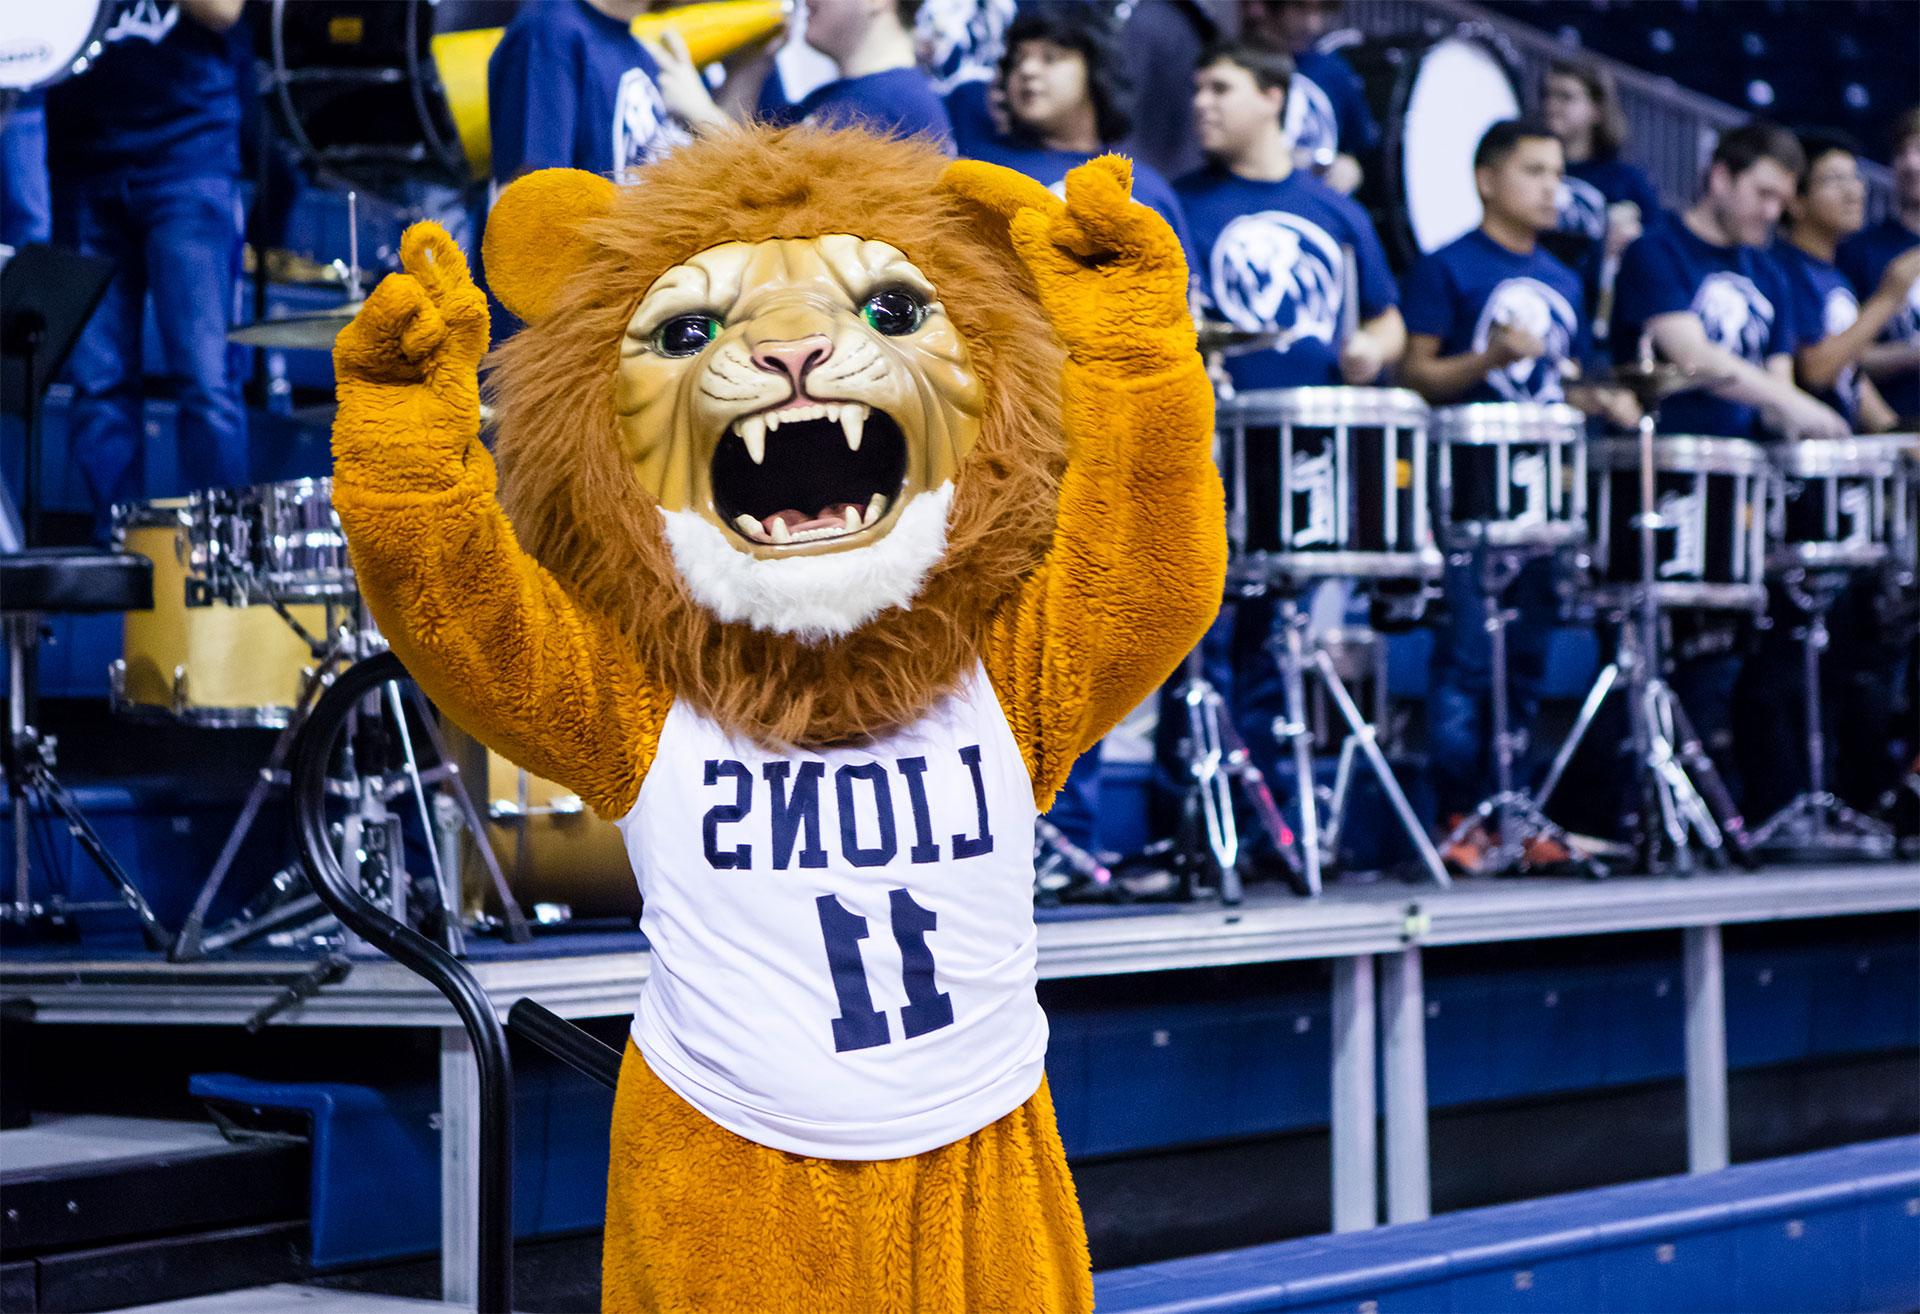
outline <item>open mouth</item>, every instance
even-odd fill
[[[752,543],[780,546],[848,538],[872,530],[886,518],[900,499],[908,471],[906,437],[889,414],[857,402],[801,405],[738,418],[715,449],[710,472],[715,508],[724,522]]]

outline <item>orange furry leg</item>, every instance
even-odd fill
[[[713,1124],[657,1080],[629,1041],[614,1110],[603,1271],[603,1312],[617,1314],[1085,1314],[1092,1309],[1091,1274],[1083,1224],[1045,1084],[1020,1108],[964,1140],[906,1159],[854,1162],[810,1158],[762,1147]]]

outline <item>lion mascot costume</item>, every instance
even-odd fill
[[[336,347],[335,499],[364,595],[396,654],[448,717],[516,762],[575,791],[622,832],[642,894],[652,961],[615,1096],[605,1236],[604,1309],[760,1314],[916,1314],[1088,1310],[1092,1296],[1085,1232],[1045,1083],[1031,895],[1033,823],[1082,753],[1167,676],[1216,614],[1224,572],[1223,494],[1211,460],[1212,398],[1187,310],[1185,261],[1165,222],[1129,198],[1129,165],[1107,156],[1071,173],[1063,200],[1019,174],[858,131],[739,129],[682,148],[623,187],[575,170],[533,172],[500,195],[484,239],[490,285],[527,326],[491,362],[496,458],[483,443],[478,369],[488,344],[488,306],[445,231],[424,222]]]

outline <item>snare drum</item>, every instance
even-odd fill
[[[1217,452],[1228,494],[1229,541],[1239,576],[1418,578],[1437,576],[1440,566],[1426,500],[1428,407],[1414,392],[1397,389],[1314,387],[1246,392],[1217,404]]]
[[[1900,464],[1898,452],[1855,440],[1809,440],[1778,445],[1772,455],[1777,474],[1770,569],[1874,567],[1885,559],[1891,546]]]
[[[1443,408],[1434,414],[1433,431],[1437,531],[1447,546],[1522,546],[1559,547],[1582,540],[1586,532],[1585,423],[1582,413],[1565,404],[1484,403]]]
[[[221,599],[210,578],[210,552],[196,534],[196,509],[191,499],[180,498],[115,508],[115,533],[121,545],[153,562],[153,609],[124,614],[124,656],[113,664],[110,675],[113,707],[122,714],[213,727],[285,726],[298,702],[306,674],[315,661],[308,646],[269,605],[234,606]],[[311,634],[325,635],[329,624],[325,607],[298,604],[288,610]]]
[[[331,503],[331,481],[324,477],[197,493],[190,498],[195,542],[208,558],[208,571],[222,592],[240,602],[264,593],[289,603],[351,603],[358,597],[344,533]]]
[[[1772,473],[1763,447],[1738,438],[1662,437],[1655,441],[1656,483],[1655,598],[1668,607],[1758,611],[1765,606],[1767,499]],[[1593,574],[1603,593],[1616,594],[1641,583],[1638,519],[1640,511],[1639,439],[1605,439],[1589,444],[1589,495]]]

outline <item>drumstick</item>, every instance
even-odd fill
[[[1344,243],[1342,247],[1340,327],[1339,345],[1343,348],[1357,330],[1359,321],[1357,274],[1355,247]]]

